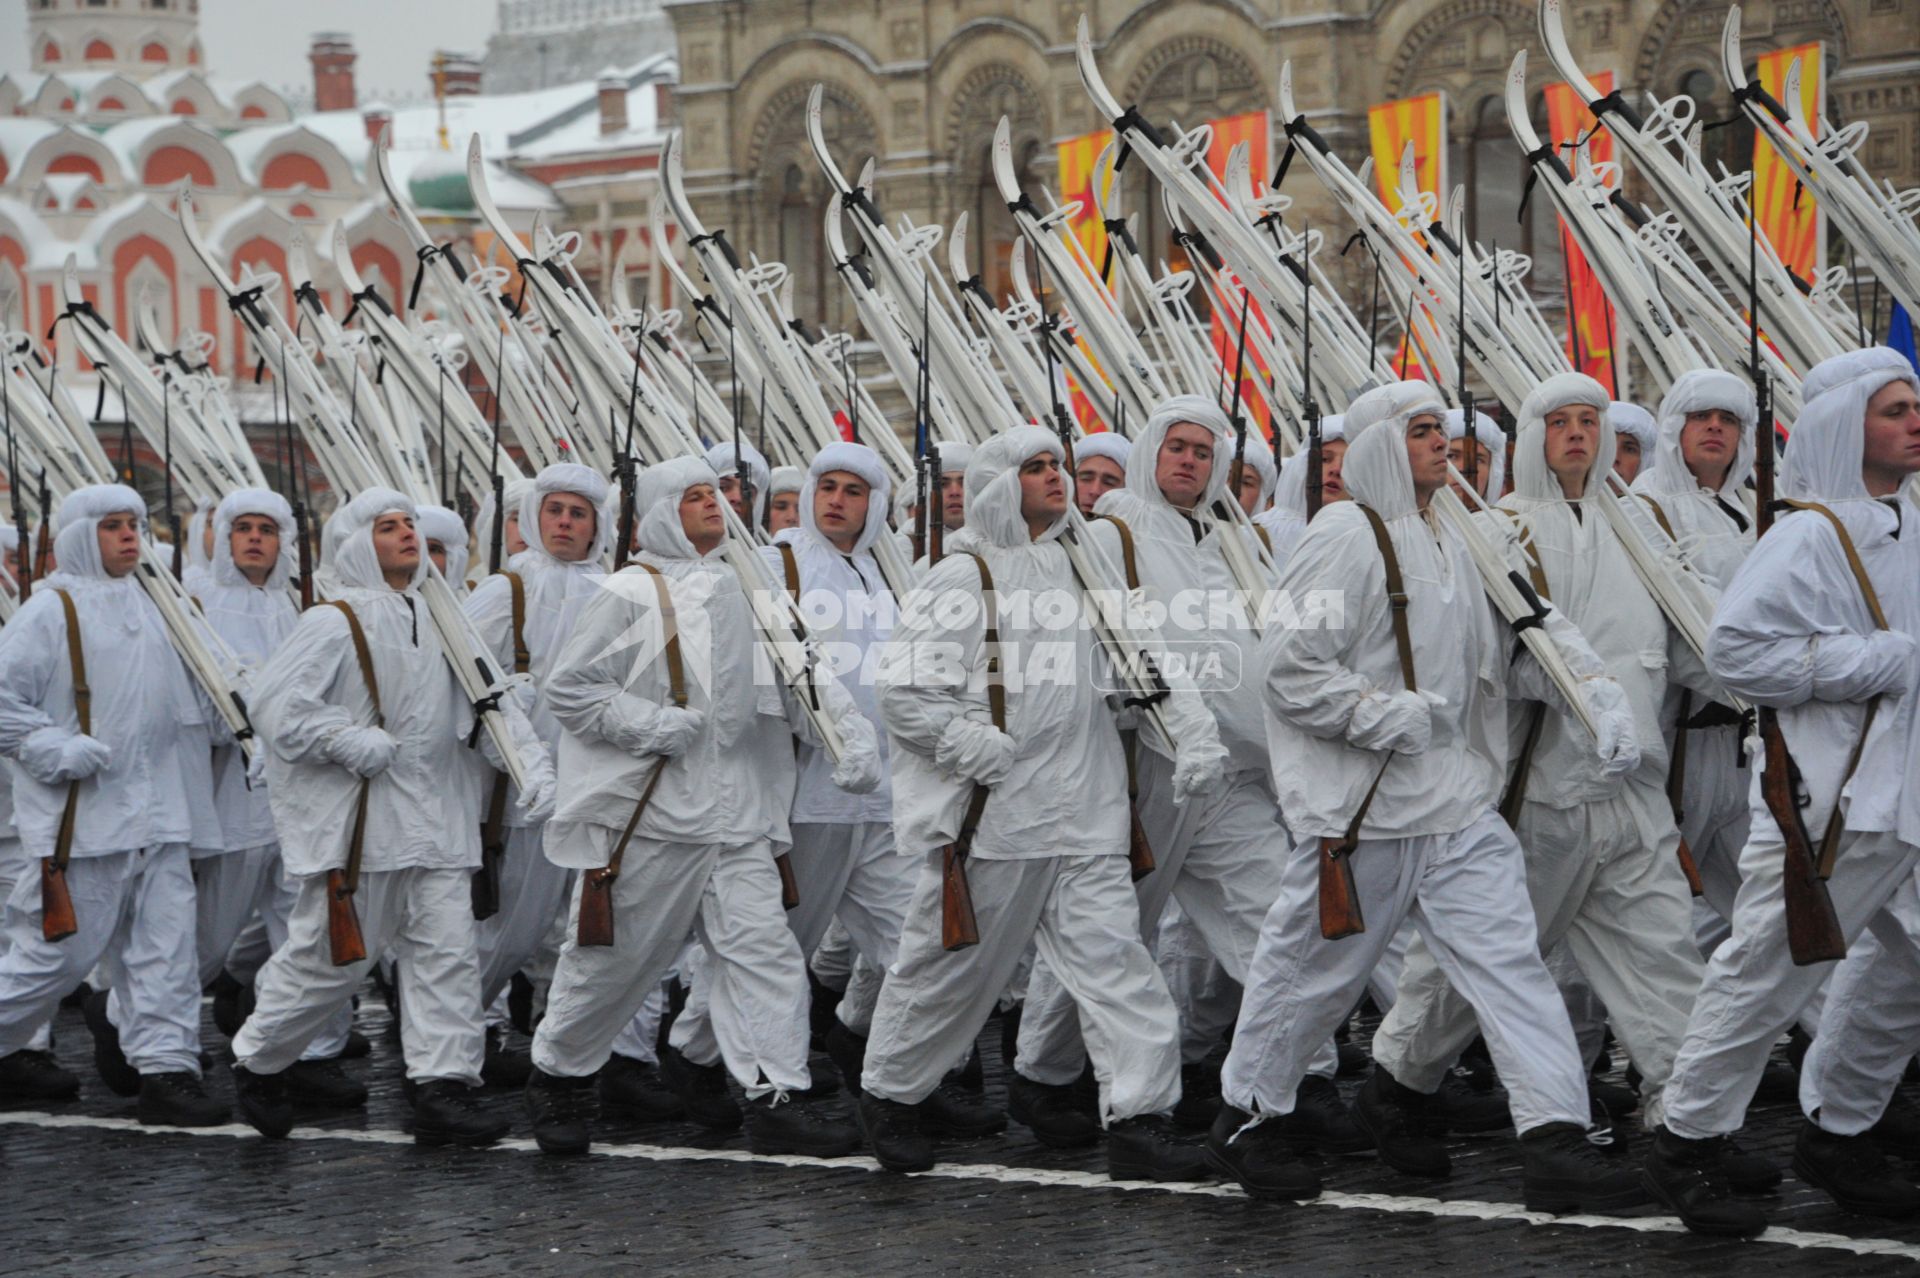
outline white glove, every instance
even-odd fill
[[[265,741],[256,735],[253,739],[253,747],[251,755],[246,758],[246,781],[249,788],[256,788],[264,784],[268,749]]]
[[[536,769],[529,774],[526,788],[519,792],[516,808],[519,819],[530,824],[537,824],[545,821],[552,815],[557,787],[555,775],[550,765]]]
[[[702,712],[674,707],[663,707],[649,730],[645,733],[643,752],[668,756],[679,756],[691,746],[704,725],[704,716]]]
[[[1177,750],[1171,782],[1172,798],[1176,804],[1183,804],[1191,798],[1215,793],[1225,782],[1227,752],[1217,744],[1206,743]]]
[[[841,757],[832,774],[832,781],[838,788],[853,794],[867,794],[878,788],[883,772],[880,760],[876,733],[870,722],[856,710],[851,710],[835,721],[843,746]]]
[[[19,763],[36,780],[48,785],[55,785],[92,776],[109,765],[113,751],[106,743],[87,735],[68,732],[50,724],[29,734],[21,743],[17,756]]]
[[[992,726],[957,716],[943,732],[935,749],[934,762],[944,773],[991,787],[1004,780],[1011,770],[1016,748],[1011,737]]]
[[[1595,727],[1596,752],[1601,762],[1603,775],[1615,777],[1631,773],[1639,767],[1641,754],[1632,710],[1620,685],[1610,678],[1589,679],[1579,685],[1581,701]]]
[[[331,753],[336,761],[362,778],[371,778],[386,770],[391,763],[396,750],[395,740],[382,729],[375,727],[347,727],[336,734],[331,745]]]
[[[1864,637],[1822,638],[1816,651],[1814,693],[1817,699],[1835,701],[1864,701],[1877,694],[1900,696],[1912,687],[1915,670],[1915,640],[1901,631],[1877,630]],[[1844,678],[1821,678],[1822,657],[1834,649],[1840,649],[1841,659],[1834,664],[1846,664],[1849,668]]]
[[[1379,751],[1391,750],[1402,754],[1415,755],[1424,751],[1432,740],[1432,709],[1426,695],[1402,690],[1389,694],[1375,693],[1362,698],[1354,709],[1347,735],[1350,742],[1358,748]]]

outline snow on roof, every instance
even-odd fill
[[[73,210],[73,198],[80,189],[92,184],[93,180],[89,174],[46,174],[41,180],[42,187],[53,196],[56,208],[64,213]]]
[[[154,134],[189,122],[189,118],[164,115],[138,118],[111,125],[98,134],[100,141],[114,153],[123,171],[131,177],[137,174],[134,159],[141,146]]]
[[[26,255],[26,266],[29,271],[58,270],[70,252],[77,254],[82,270],[97,267],[97,256],[92,245],[81,245],[67,241],[55,232],[26,202],[0,194],[0,221],[5,223],[21,243]]]
[[[24,158],[40,141],[61,128],[57,122],[35,117],[0,117],[0,156],[4,157],[10,177],[16,174]]]
[[[628,82],[627,107],[628,128],[610,136],[600,132],[597,88],[587,96],[582,108],[560,117],[521,128],[514,138],[513,159],[536,160],[559,156],[663,145],[667,131],[658,117],[656,84],[677,79],[677,64],[670,55],[661,54],[613,75]]]

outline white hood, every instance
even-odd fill
[[[586,557],[586,562],[597,562],[605,558],[617,533],[606,517],[610,495],[610,486],[606,478],[590,467],[577,463],[562,462],[546,467],[528,482],[518,504],[519,526],[528,549],[521,553],[537,555],[555,564],[563,563],[549,554],[539,531],[539,509],[547,494],[560,492],[576,494],[590,503],[596,511],[596,523],[593,541]]]
[[[1155,478],[1163,444],[1172,426],[1185,422],[1207,429],[1214,436],[1214,454],[1211,472],[1196,509],[1210,510],[1226,493],[1233,448],[1232,428],[1223,411],[1211,400],[1199,395],[1179,395],[1162,402],[1137,434],[1127,464],[1126,491],[1142,501],[1158,505],[1166,504]],[[1255,441],[1250,431],[1248,454],[1253,454]]]
[[[1865,412],[1868,401],[1887,385],[1900,380],[1920,387],[1920,381],[1904,355],[1887,347],[1873,347],[1826,359],[1809,371],[1803,383],[1803,406],[1780,466],[1779,495],[1786,498],[1817,501],[1826,504],[1870,500],[1862,475]]]
[[[831,471],[843,471],[855,474],[865,481],[870,489],[866,521],[850,553],[857,555],[867,553],[879,538],[887,533],[887,514],[891,488],[890,478],[881,459],[873,449],[861,444],[837,442],[822,449],[811,462],[799,492],[799,525],[811,536],[830,545],[816,524],[814,508],[818,478]]]
[[[414,502],[399,492],[384,488],[370,488],[362,492],[339,509],[329,522],[329,533],[337,539],[337,550],[333,557],[333,572],[345,592],[362,591],[387,592],[389,588],[381,571],[372,541],[373,526],[380,516],[394,512],[402,513],[417,521],[419,513]],[[427,575],[428,567],[422,534],[422,554],[407,590],[416,590]]]
[[[1031,536],[1021,510],[1020,468],[1030,459],[1044,452],[1063,462],[1065,454],[1057,436],[1047,428],[1029,425],[1015,427],[994,436],[974,450],[965,470],[966,535],[998,548],[1013,549],[1055,541],[1069,525],[1066,512],[1037,538]],[[1072,476],[1065,477],[1069,512],[1072,508]]]
[[[1515,448],[1514,494],[1538,500],[1560,499],[1562,492],[1558,480],[1546,463],[1544,444],[1546,415],[1572,405],[1592,405],[1601,415],[1594,457],[1587,472],[1586,494],[1591,497],[1596,477],[1604,477],[1612,470],[1616,448],[1615,432],[1608,413],[1612,398],[1595,379],[1580,373],[1566,372],[1547,377],[1527,396],[1518,413],[1519,425]]]
[[[707,460],[701,457],[678,457],[650,467],[637,479],[635,502],[637,512],[636,535],[640,547],[649,554],[665,559],[698,560],[700,556],[683,532],[678,505],[687,489],[700,483],[717,486],[719,477]]]
[[[118,580],[108,577],[100,558],[97,531],[100,520],[113,513],[133,513],[139,518],[141,537],[147,534],[147,504],[135,490],[120,484],[101,484],[75,490],[62,501],[57,511],[54,553],[59,567],[48,579],[50,587],[68,588]]]
[[[1476,410],[1474,432],[1478,442],[1488,450],[1491,458],[1484,490],[1489,502],[1497,501],[1504,492],[1506,460],[1505,453],[1506,437],[1495,420]],[[1450,440],[1462,439],[1466,433],[1463,408],[1447,410],[1445,420]]]
[[[1716,495],[1736,505],[1754,469],[1757,410],[1751,384],[1744,379],[1717,369],[1692,369],[1677,376],[1658,407],[1657,439],[1651,451],[1651,471],[1646,461],[1634,489],[1655,495],[1693,493],[1701,488],[1684,459],[1681,437],[1689,413],[1715,409],[1731,410],[1740,422],[1740,436],[1735,456]]]
[[[234,523],[243,515],[265,516],[275,520],[280,536],[278,558],[264,585],[270,591],[285,591],[295,571],[298,550],[296,529],[290,504],[278,494],[266,489],[247,488],[232,492],[220,502],[214,513],[214,548],[211,567],[212,582],[221,586],[251,585],[232,561],[231,540]],[[189,546],[197,539],[190,535]]]

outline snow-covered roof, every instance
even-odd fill
[[[521,128],[514,136],[514,159],[530,161],[604,151],[617,151],[664,144],[667,131],[659,117],[656,84],[677,80],[677,63],[673,57],[662,53],[626,70],[608,71],[602,79],[622,78],[627,84],[627,129],[613,134],[601,134],[597,84],[589,84],[583,101],[555,118]]]

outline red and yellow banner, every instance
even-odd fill
[[[1610,301],[1593,270],[1562,219],[1558,230],[1564,262],[1568,330],[1567,351],[1571,366],[1609,387],[1616,396],[1620,393],[1613,346],[1616,329]],[[1614,138],[1608,130],[1595,130],[1596,119],[1581,96],[1564,82],[1550,82],[1545,89],[1550,139],[1570,169],[1575,168],[1574,144],[1584,142],[1590,162],[1597,166],[1614,160]],[[1614,72],[1602,71],[1591,76],[1594,87],[1602,95],[1614,90]],[[1619,170],[1615,168],[1607,184],[1610,189],[1619,185]]]
[[[1755,138],[1752,208],[1758,211],[1761,231],[1772,244],[1784,266],[1800,279],[1809,282],[1824,265],[1822,216],[1811,191],[1804,190],[1790,167],[1763,135]],[[1785,101],[1787,72],[1796,58],[1801,66],[1800,92],[1806,118],[1818,137],[1823,68],[1823,44],[1815,42],[1763,54],[1758,59],[1755,78],[1775,100]]]
[[[1065,140],[1056,146],[1062,204],[1080,203],[1068,224],[1096,271],[1106,262],[1107,238],[1094,195],[1104,195],[1113,179],[1110,164],[1100,165],[1100,156],[1114,138],[1111,130],[1101,130]],[[1212,133],[1207,154],[1208,168],[1223,179],[1233,146],[1247,142],[1255,196],[1264,195],[1271,153],[1268,113],[1257,111],[1210,121]],[[1159,261],[1164,259],[1173,270],[1189,267],[1186,252],[1177,244],[1141,245],[1150,274],[1157,274]],[[1065,374],[1073,413],[1086,429],[1103,429],[1103,424],[1075,377]],[[1229,363],[1237,345],[1238,315],[1223,318],[1216,309],[1211,326],[1216,347],[1224,343]],[[1250,352],[1244,377],[1249,382],[1262,370]],[[1204,285],[1196,284],[1197,296],[1206,297]]]
[[[1416,190],[1433,197],[1433,211],[1442,210],[1448,189],[1446,146],[1447,98],[1438,91],[1412,98],[1375,104],[1368,108],[1369,135],[1376,190],[1385,206],[1396,213],[1414,197],[1413,192],[1402,193],[1402,164],[1411,146]],[[1407,335],[1403,335],[1393,362],[1401,377],[1424,378],[1418,348],[1409,348]],[[1416,238],[1424,242],[1424,227],[1417,219],[1414,225]]]

